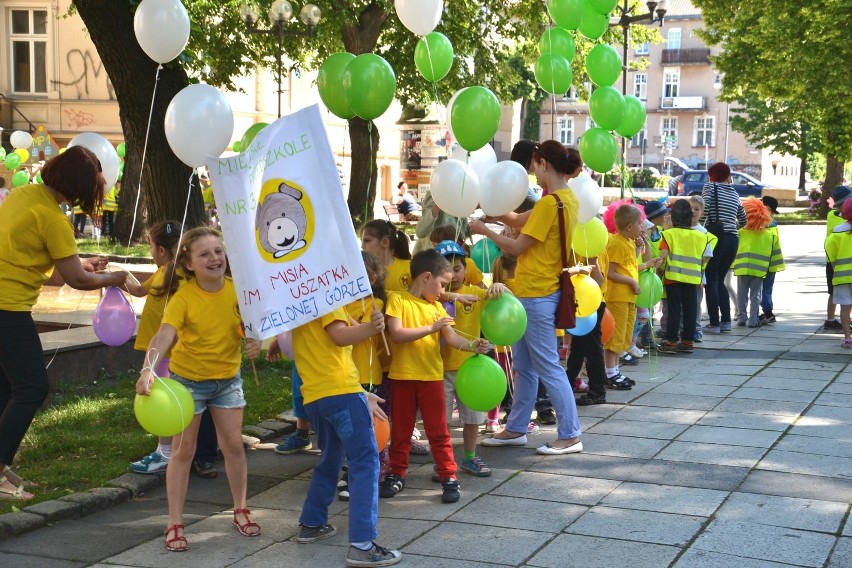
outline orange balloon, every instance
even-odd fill
[[[613,334],[615,325],[614,317],[613,316],[608,308],[605,308],[605,312],[602,319],[601,326],[601,340],[603,344],[606,344],[611,338]]]
[[[374,428],[378,449],[381,452],[388,444],[390,437],[390,425],[388,420],[382,420],[373,415]]]

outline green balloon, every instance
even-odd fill
[[[389,63],[381,56],[371,53],[356,56],[346,67],[343,77],[343,87],[347,92],[349,104],[356,115],[365,120],[372,120],[379,117],[388,109],[394,98],[396,89],[396,79],[395,74]]]
[[[437,82],[444,78],[452,67],[454,56],[453,48],[449,39],[443,34],[439,32],[432,32],[419,39],[415,49],[415,64],[422,77],[431,82]]]
[[[616,160],[618,151],[616,142],[610,132],[598,127],[587,130],[582,136],[578,146],[582,159],[587,166],[596,172],[603,173],[609,172]]]
[[[646,109],[644,103],[638,98],[633,95],[628,95],[624,97],[625,103],[625,109],[623,118],[620,125],[616,129],[617,133],[627,138],[631,138],[637,134],[643,129],[646,119]]]
[[[619,0],[586,0],[589,6],[597,12],[604,15],[608,16],[619,2]]]
[[[575,55],[575,43],[571,34],[568,30],[558,27],[553,27],[545,31],[542,35],[539,42],[540,54],[551,53],[556,53],[566,58],[569,62],[572,61]]]
[[[459,399],[463,404],[472,410],[485,412],[497,407],[502,401],[507,389],[507,381],[505,373],[497,362],[484,355],[474,355],[466,360],[458,370],[456,377],[456,392]]]
[[[170,378],[158,377],[154,382],[149,396],[136,395],[134,402],[134,412],[138,422],[145,430],[154,435],[164,437],[177,435],[189,425],[194,415],[194,403],[191,395],[185,386]]]
[[[0,160],[4,160],[6,156],[6,151],[1,145],[0,147]]]
[[[578,29],[583,35],[592,40],[596,40],[603,36],[609,25],[609,20],[608,16],[598,12],[588,3],[584,3],[582,16],[582,20]]]
[[[20,166],[22,161],[20,156],[15,153],[11,153],[5,156],[4,163],[6,168],[11,171],[15,170]]]
[[[587,74],[594,84],[601,86],[610,86],[615,83],[622,71],[622,60],[615,48],[608,44],[598,44],[589,51],[586,61]]]
[[[27,184],[30,180],[29,175],[26,171],[21,170],[14,173],[12,177],[12,187],[16,187]]]
[[[117,144],[116,150],[119,157],[124,158],[126,154],[126,144],[124,142]]]
[[[470,257],[474,262],[481,272],[488,273],[492,272],[492,265],[494,260],[502,256],[502,252],[496,244],[491,240],[487,238],[483,238],[476,242],[471,249]]]
[[[640,293],[636,300],[636,306],[643,308],[652,308],[661,300],[663,292],[663,283],[652,268],[644,271],[639,274],[639,279]]]
[[[264,122],[259,122],[252,125],[246,130],[241,139],[239,144],[241,149],[248,149],[251,143],[260,131],[269,124]]]
[[[521,302],[512,294],[506,293],[499,298],[487,300],[480,315],[480,322],[482,333],[489,341],[496,345],[503,346],[513,345],[523,337],[527,326],[527,314]]]
[[[565,94],[570,88],[573,81],[573,73],[571,65],[567,59],[558,53],[551,52],[542,54],[536,62],[534,71],[537,82],[542,89],[551,94]]]
[[[317,79],[318,90],[322,101],[333,114],[343,119],[348,119],[354,117],[355,113],[350,106],[346,90],[343,84],[343,76],[347,66],[356,56],[347,52],[340,52],[332,55],[325,60],[320,67]]]
[[[232,151],[237,153],[241,152],[241,146],[240,141],[236,141],[232,143]]]
[[[614,130],[622,123],[625,111],[625,98],[617,89],[611,86],[605,86],[596,88],[589,99],[589,108],[590,114],[596,125],[606,130]]]
[[[583,0],[551,0],[548,7],[551,17],[558,26],[570,30],[575,30],[580,26],[583,15]]]
[[[40,184],[43,183],[41,172],[39,171],[36,175],[35,181]],[[119,180],[121,176],[121,173],[119,173]]]
[[[499,102],[495,95],[487,88],[480,86],[472,86],[464,89],[458,93],[451,111],[450,124],[460,146],[469,152],[475,151],[481,148],[491,140],[498,130],[501,117],[501,110]]]

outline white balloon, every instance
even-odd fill
[[[165,117],[165,131],[167,140],[172,150],[178,158],[191,167],[198,167],[206,164],[206,156],[219,157],[230,144],[234,128],[234,119],[231,107],[225,97],[218,89],[206,84],[194,84],[186,87],[176,94],[168,106]]]
[[[395,0],[395,9],[400,20],[410,31],[419,36],[423,36],[433,31],[439,22],[443,9],[443,0]]]
[[[12,133],[10,137],[10,142],[13,148],[18,149],[29,149],[33,143],[33,139],[31,135],[25,131],[19,130]]]
[[[594,180],[585,174],[581,175],[571,179],[567,186],[573,191],[579,202],[578,223],[583,224],[589,221],[597,215],[603,203],[603,194],[601,189]]]
[[[480,207],[486,215],[495,216],[503,215],[515,210],[526,198],[529,186],[529,179],[526,169],[518,163],[511,160],[507,160],[498,163],[491,167],[481,180],[480,188],[481,198]]]
[[[166,63],[176,58],[184,49],[188,41],[190,33],[190,20],[186,9],[179,0],[143,0],[139,5],[134,16],[134,29],[137,40],[143,50],[150,58],[159,63]]]
[[[99,134],[92,132],[84,132],[74,137],[67,145],[68,148],[75,146],[81,146],[93,152],[98,158],[101,164],[102,171],[105,181],[105,191],[114,186],[118,179],[120,164],[120,159],[114,146],[105,138]]]
[[[472,168],[457,160],[449,159],[438,164],[432,174],[430,185],[432,198],[439,208],[453,216],[461,218],[465,218],[475,211],[480,201],[480,185],[479,180]]]
[[[497,157],[492,147],[488,144],[470,154],[457,143],[452,146],[449,158],[458,160],[470,166],[482,182],[490,168],[497,164]]]

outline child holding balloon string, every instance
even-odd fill
[[[207,227],[199,227],[184,233],[174,265],[169,263],[163,280],[170,284],[166,289],[172,297],[166,308],[159,330],[147,348],[160,353],[172,352],[170,364],[172,378],[187,387],[195,403],[195,416],[185,430],[174,438],[174,448],[166,476],[169,511],[165,542],[167,550],[181,553],[189,548],[184,534],[183,515],[189,473],[203,410],[209,406],[214,421],[234,504],[232,525],[245,537],[257,537],[261,528],[251,520],[246,504],[247,469],[241,431],[245,401],[240,373],[242,330],[235,287],[227,271],[227,262],[220,232]],[[148,396],[157,373],[149,366],[145,366],[136,385],[137,394]],[[245,353],[251,359],[260,353],[260,341],[246,339]],[[187,282],[178,289],[178,281],[173,276],[178,266],[186,274]]]
[[[513,373],[510,348],[504,347],[502,352],[496,347],[496,360],[506,374],[509,387],[501,405],[489,411],[486,417],[486,433],[495,433],[500,429],[499,412],[501,407],[510,409],[513,380]],[[492,278],[494,283],[502,283],[510,292],[514,281],[515,268],[517,265],[517,258],[509,253],[504,252],[501,256],[495,259],[492,264]]]
[[[466,253],[465,260],[464,280],[463,284],[477,286],[482,289],[485,289],[483,272],[477,266],[473,259],[469,255],[469,247],[457,238],[456,228],[450,225],[445,226],[437,227],[431,232],[430,237],[434,248],[444,241],[452,241],[457,243]]]

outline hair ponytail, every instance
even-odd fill
[[[409,260],[411,259],[411,254],[409,246],[409,239],[405,232],[397,228],[392,222],[379,219],[374,219],[365,224],[362,228],[362,234],[366,233],[380,241],[387,238],[389,243],[391,252],[394,258]]]

